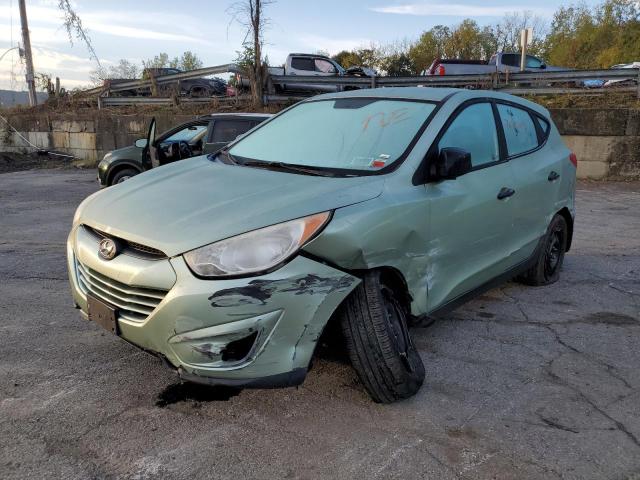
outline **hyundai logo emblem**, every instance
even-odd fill
[[[98,253],[101,258],[105,260],[112,260],[119,252],[118,244],[114,240],[110,238],[103,238],[99,244]]]

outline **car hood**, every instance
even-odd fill
[[[121,148],[111,151],[111,160],[121,159],[140,160],[142,155],[143,149],[135,146],[135,145],[125,147]]]
[[[297,218],[365,201],[380,195],[384,181],[382,177],[372,176],[339,178],[304,175],[224,164],[212,161],[205,156],[181,161],[149,171],[93,195],[80,205],[74,222],[87,225],[115,236],[161,250],[169,256],[174,256],[204,245],[252,230]]]

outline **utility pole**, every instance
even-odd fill
[[[19,0],[19,5],[21,21],[24,55],[26,66],[26,80],[28,88],[30,106],[34,106],[37,105],[37,99],[35,85],[33,62],[28,25],[27,18],[25,0]]]

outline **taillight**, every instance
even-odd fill
[[[573,165],[577,168],[578,160],[576,154],[572,152],[569,157],[569,159]]]
[[[438,66],[438,72],[437,74],[441,76],[444,76],[446,71],[444,65],[442,65],[442,64]]]

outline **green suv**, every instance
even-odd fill
[[[387,403],[412,396],[421,386],[426,371],[407,327],[415,320],[446,311],[494,285],[514,277],[530,285],[546,285],[556,281],[573,234],[576,158],[565,146],[547,111],[534,103],[501,93],[437,88],[386,88],[321,95],[304,101],[276,115],[214,155],[196,157],[147,172],[124,183],[91,195],[78,207],[68,241],[68,266],[74,301],[84,315],[129,342],[165,358],[182,379],[212,385],[275,387],[299,385],[305,378],[319,338],[330,319],[340,325],[354,367],[364,387],[375,401]]]
[[[98,180],[102,188],[123,182],[140,173],[151,168],[184,159],[215,152],[271,116],[270,114],[250,113],[231,113],[229,114],[214,114],[202,116],[194,120],[177,126],[167,131],[155,138],[156,120],[152,120],[149,130],[149,134],[155,137],[150,143],[148,139],[139,139],[133,145],[108,152],[98,166]],[[151,149],[147,148],[148,143],[152,145]]]

